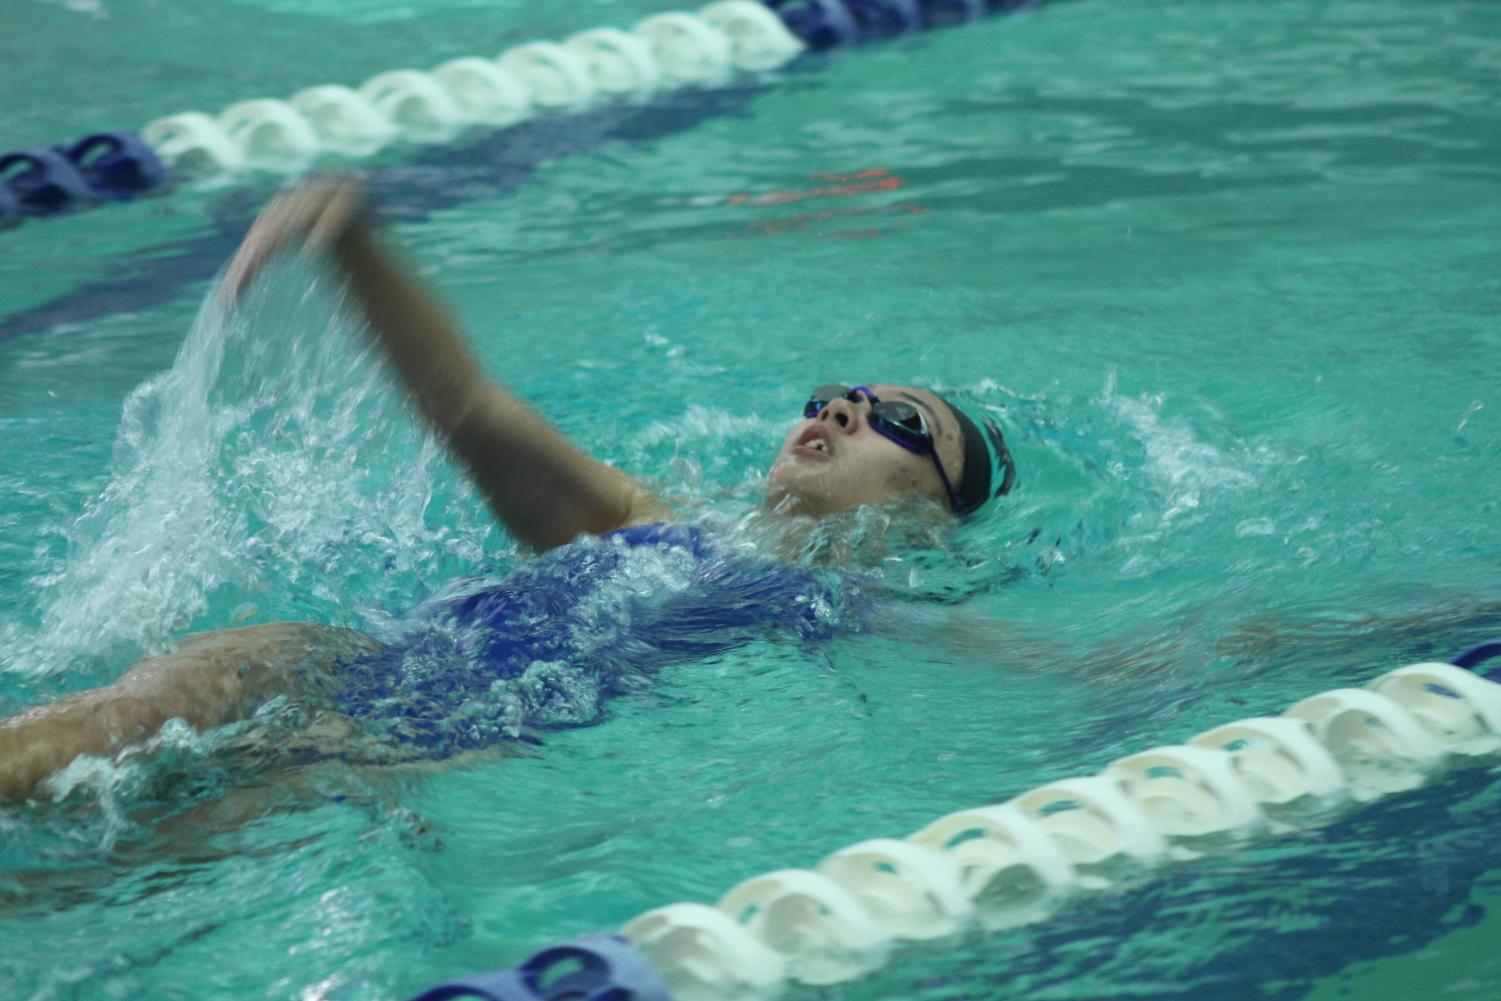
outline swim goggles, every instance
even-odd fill
[[[814,418],[833,401],[842,398],[857,406],[863,397],[871,404],[867,420],[874,431],[910,452],[931,457],[955,514],[966,515],[978,505],[965,505],[952,485],[938,455],[933,435],[922,414],[915,406],[904,402],[880,400],[867,386],[848,387],[829,383],[814,390],[804,408],[804,418]]]

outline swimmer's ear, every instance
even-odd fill
[[[238,303],[250,285],[270,260],[289,247],[324,252],[330,250],[353,231],[368,224],[367,189],[362,179],[352,174],[318,176],[298,183],[282,191],[267,204],[255,221],[227,267],[218,289],[217,301],[221,308],[228,308]]]

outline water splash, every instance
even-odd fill
[[[482,504],[442,460],[441,450],[407,413],[383,366],[325,281],[309,281],[306,269],[295,263],[273,270],[243,307],[227,314],[206,298],[171,369],[141,384],[125,401],[108,486],[64,532],[67,554],[31,581],[43,624],[31,637],[11,626],[0,670],[40,674],[66,669],[83,658],[158,650],[187,628],[289,618],[341,623],[357,618],[358,602],[403,604],[414,589],[479,560],[491,527]]]
[[[1161,499],[1158,510],[1142,512],[1149,518],[1157,518],[1157,527],[1164,527],[1175,520],[1190,515],[1200,507],[1206,494],[1217,489],[1243,489],[1254,485],[1255,477],[1242,460],[1206,438],[1190,423],[1165,417],[1162,394],[1146,394],[1134,398],[1119,394],[1113,370],[1102,392],[1101,403],[1115,412],[1143,451],[1141,470],[1149,486]]]

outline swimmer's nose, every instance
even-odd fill
[[[828,403],[818,415],[818,421],[831,423],[846,434],[852,434],[858,429],[859,417],[859,409],[847,399],[837,398]]]

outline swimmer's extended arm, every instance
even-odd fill
[[[519,540],[538,551],[566,543],[581,533],[599,533],[662,518],[664,510],[640,482],[582,452],[514,395],[485,378],[453,320],[411,273],[377,238],[359,211],[360,190],[353,181],[321,180],[297,187],[267,206],[231,265],[225,281],[230,294],[239,293],[274,251],[295,243],[323,249],[343,272],[378,341],[392,361],[423,414],[450,444],[486,497],[493,512]]]

